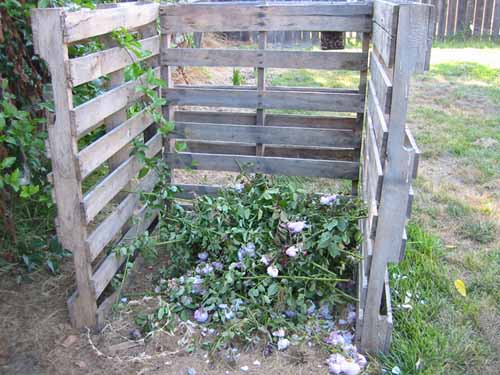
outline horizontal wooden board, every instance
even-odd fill
[[[124,68],[134,62],[142,60],[138,58],[132,52],[120,47],[115,47],[69,60],[69,69],[70,75],[69,80],[73,87],[93,80]],[[159,54],[159,50],[160,36],[153,36],[139,41],[143,51],[148,51],[152,53],[148,58]]]
[[[356,118],[352,117],[317,116],[295,115],[290,115],[266,113],[266,125],[273,126],[301,127],[308,128],[315,128],[338,129],[352,130],[356,124]],[[229,124],[248,125],[256,125],[256,113],[235,112],[193,111],[175,111],[175,121],[186,122],[213,123]]]
[[[112,130],[79,152],[78,158],[80,169],[81,177],[84,178],[126,145],[134,138],[151,125],[153,121],[147,109],[145,109]]]
[[[313,52],[301,51],[254,50],[215,49],[171,48],[173,49],[167,49],[162,52],[162,65],[179,66],[214,66],[276,68],[305,69],[325,69],[332,70],[336,69],[345,70],[361,70],[366,68],[367,62],[367,55],[360,52],[328,51],[317,51]]]
[[[393,67],[395,58],[396,46],[396,37],[389,34],[389,33],[376,23],[373,23],[372,42],[374,48],[380,56],[385,65],[389,68]]]
[[[379,101],[381,107],[384,113],[390,113],[392,94],[392,83],[389,77],[389,72],[385,68],[379,58],[377,54],[372,52],[371,54],[370,79],[372,83],[377,97]]]
[[[359,165],[358,162],[317,160],[303,159],[294,159],[271,157],[265,157],[230,155],[204,154],[183,153],[167,153],[166,157],[172,168],[203,170],[226,171],[240,172],[242,167],[245,171],[252,173],[262,173],[276,175],[297,176],[338,178],[351,179],[357,178]]]
[[[373,198],[378,202],[380,202],[384,174],[383,171],[383,167],[377,145],[375,136],[375,132],[370,117],[367,117],[366,142],[367,152],[368,158],[367,163],[364,167],[368,168],[368,176],[370,183],[374,184],[375,195]]]
[[[359,2],[361,3],[299,4],[291,4],[269,5],[240,3],[236,4],[225,3],[211,4],[165,4],[160,7],[162,33],[203,32],[248,31],[278,31],[282,30],[333,31],[347,31],[370,32],[371,26],[372,4]]]
[[[138,211],[139,195],[135,193],[130,193],[114,210],[90,235],[87,240],[92,261],[96,259],[104,248],[116,238],[124,226],[132,216]],[[135,187],[139,191],[147,192],[152,191],[158,180],[157,174],[149,172]]]
[[[370,79],[368,82],[367,116],[370,120],[374,130],[376,139],[376,143],[380,154],[382,164],[385,159],[386,152],[388,139],[388,127],[385,115],[382,110],[377,97],[374,85]]]
[[[116,7],[104,9],[91,10],[83,8],[77,11],[67,11],[64,15],[64,39],[66,43],[71,43],[93,37],[109,33],[120,28],[133,29],[150,23],[156,20],[159,13],[158,11],[159,5],[155,3],[133,3],[133,5]]]
[[[210,141],[220,141],[242,143],[252,143],[286,145],[294,145],[327,147],[350,148],[358,147],[360,144],[360,139],[354,135],[352,131],[348,130],[320,129],[296,128],[267,126],[216,124],[184,122],[176,122],[174,131],[172,136],[183,139],[201,140]]]
[[[84,196],[83,203],[87,222],[91,222],[100,211],[134,178],[135,178],[143,166],[134,155],[125,161],[97,184],[97,185]],[[157,134],[146,143],[147,147],[145,154],[149,158],[155,156],[162,149],[162,136]]]
[[[286,91],[273,91],[269,90],[262,92],[258,92],[254,90],[222,89],[188,88],[163,89],[164,96],[172,105],[196,105],[201,106],[247,108],[282,109],[321,111],[352,112],[358,112],[363,111],[361,96],[359,93],[337,93]]]
[[[222,187],[221,185],[207,185],[195,184],[197,185],[191,184],[175,184],[180,190],[176,195],[177,198],[184,199],[192,199],[198,196],[207,195],[213,195],[217,194]]]
[[[353,160],[354,154],[354,149],[339,149],[314,147],[282,146],[270,145],[266,144],[264,148],[264,156],[289,158],[331,160],[336,160],[349,161]],[[231,143],[225,142],[209,142],[187,141],[187,151],[197,153],[221,154],[226,155],[256,155],[256,144]]]
[[[417,178],[418,173],[418,169],[420,158],[421,152],[409,128],[406,128],[405,133],[405,146],[411,149],[412,155],[411,160],[411,164],[412,178]]]
[[[144,76],[137,80],[127,82],[77,107],[70,112],[76,133],[77,137],[80,138],[97,127],[107,118],[115,113],[131,104],[142,97],[142,93],[137,92],[137,87],[146,83]],[[160,68],[154,68],[155,77],[160,78]]]

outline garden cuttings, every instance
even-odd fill
[[[352,343],[353,335],[355,293],[354,270],[360,259],[358,247],[361,241],[361,233],[358,226],[359,219],[366,217],[366,210],[361,199],[342,195],[319,195],[306,192],[294,179],[257,175],[250,177],[242,174],[233,186],[221,189],[216,196],[203,195],[194,198],[191,211],[174,199],[179,189],[173,186],[143,196],[147,203],[159,211],[159,221],[154,233],[140,238],[130,246],[115,250],[125,257],[137,249],[148,255],[164,255],[168,260],[167,266],[159,271],[153,293],[158,299],[158,306],[155,312],[138,314],[136,321],[147,335],[159,330],[173,331],[179,320],[201,326],[205,335],[197,344],[209,350],[229,349],[236,345],[261,345],[282,350],[305,339],[318,342],[337,352],[328,362],[333,372],[343,368],[364,366],[364,358],[358,355]]]

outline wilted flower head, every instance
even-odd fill
[[[264,265],[268,266],[270,262],[269,258],[265,255],[262,255],[260,260]]]
[[[203,323],[207,322],[209,316],[207,311],[202,307],[201,307],[194,311],[194,319],[199,323]]]
[[[267,274],[273,278],[278,276],[279,272],[276,266],[272,265],[271,265],[267,267]]]
[[[272,332],[272,334],[274,337],[278,337],[281,338],[285,337],[285,330],[282,328],[281,328],[276,331]]]
[[[291,246],[286,250],[286,254],[290,257],[295,257],[297,256],[299,252],[299,248],[298,248],[295,246]]]
[[[336,202],[337,196],[338,195],[334,194],[332,195],[322,196],[320,199],[320,203],[323,205],[332,205],[335,200]]]
[[[238,183],[233,185],[233,189],[235,192],[240,193],[244,190],[244,184]]]
[[[201,269],[202,274],[207,275],[213,272],[214,269],[212,265],[208,264],[206,264],[202,269],[202,271]]]
[[[330,320],[333,319],[333,316],[330,311],[330,307],[328,303],[324,303],[320,308],[320,312],[319,312],[321,316],[322,317],[326,320]]]
[[[314,314],[314,313],[316,310],[316,305],[311,300],[309,307],[307,309],[307,314],[310,315]]]
[[[223,264],[220,262],[214,261],[216,262],[212,262],[212,266],[217,270],[222,270],[223,268]]]
[[[278,341],[278,350],[283,351],[281,350],[286,350],[289,346],[290,345],[290,341],[288,339],[284,338],[280,338]]]
[[[356,361],[361,368],[364,368],[366,366],[367,362],[366,357],[364,355],[357,353],[356,357]]]
[[[332,331],[329,336],[326,340],[326,344],[327,343],[334,346],[340,345],[344,345],[345,342],[344,337],[339,331]]]
[[[289,222],[287,225],[287,229],[288,229],[290,233],[295,234],[302,232],[307,226],[306,222],[304,221],[298,221],[296,222]]]
[[[295,311],[290,310],[286,310],[282,313],[284,313],[285,317],[291,319],[298,315],[297,314]]]
[[[202,261],[206,261],[207,260],[209,255],[208,256],[208,252],[202,252],[198,254],[198,259]]]
[[[242,262],[244,257],[246,256],[253,257],[255,256],[255,244],[250,242],[243,246],[238,250],[238,258],[240,262]]]
[[[184,295],[184,296],[181,297],[181,303],[185,305],[188,305],[192,303],[192,298],[189,296]]]

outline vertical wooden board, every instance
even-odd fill
[[[500,37],[500,0],[496,0],[495,3],[493,18],[492,29],[492,40],[497,41]]]
[[[266,89],[266,73],[265,68],[258,67],[257,72],[257,82],[258,98],[261,99],[263,93]],[[266,115],[263,106],[262,100],[258,100],[258,105],[256,111],[256,125],[263,126],[265,125],[265,117]],[[259,51],[264,51],[267,47],[267,32],[261,30],[258,34],[258,43]],[[264,144],[256,143],[256,156],[264,156]]]
[[[379,54],[387,67],[392,67],[394,63],[396,39],[380,26],[374,22],[373,26],[372,37],[372,42],[375,49]]]
[[[473,31],[474,13],[476,0],[466,0],[466,10],[465,14],[464,35],[467,37],[471,36]]]
[[[438,35],[439,40],[443,40],[445,36],[446,32],[446,25],[448,9],[448,0],[440,0],[440,12],[439,16]]]
[[[398,16],[398,9],[399,7],[397,3],[388,1],[376,0],[373,4],[373,21],[379,25],[391,35],[395,35],[397,30]]]
[[[491,36],[492,30],[493,13],[494,7],[494,1],[496,0],[485,0],[484,18],[483,22],[483,26],[482,39],[488,40]]]
[[[368,89],[368,102],[367,111],[375,133],[376,141],[379,152],[381,159],[382,165],[384,161],[386,154],[388,135],[388,130],[387,121],[385,116],[379,104],[375,91],[374,87],[370,80]]]
[[[473,36],[475,36],[480,37],[482,32],[483,16],[484,10],[485,0],[476,0],[476,4],[474,16],[474,21]]]
[[[451,37],[451,36],[455,35],[455,24],[456,14],[457,0],[448,0],[448,5],[447,26],[447,31],[446,33],[447,37]]]
[[[390,109],[392,90],[391,72],[387,69],[385,67],[380,59],[377,54],[372,52],[371,54],[370,77],[373,87],[372,89],[376,95],[378,99],[380,106],[384,113],[389,113]]]
[[[77,143],[71,123],[70,112],[73,108],[73,97],[66,74],[66,68],[69,60],[68,49],[63,40],[63,9],[33,9],[31,13],[35,44],[37,52],[48,64],[51,74],[56,121],[48,128],[56,203],[57,209],[57,233],[63,247],[72,251],[77,285],[77,294],[68,300],[68,305],[72,322],[77,328],[88,327],[95,327],[97,307],[95,293],[91,279],[92,272],[89,249],[86,243],[87,233],[83,210],[81,209],[82,195],[81,179],[77,166]]]

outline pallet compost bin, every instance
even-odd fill
[[[161,153],[172,169],[187,168],[222,171],[239,171],[239,165],[246,164],[250,171],[281,175],[325,177],[352,180],[354,191],[362,196],[368,207],[368,218],[360,222],[363,235],[362,252],[364,259],[359,265],[357,341],[363,351],[374,353],[387,350],[390,342],[392,322],[387,264],[401,260],[405,246],[405,224],[410,213],[413,195],[412,182],[416,175],[419,152],[411,133],[405,126],[410,75],[427,69],[432,35],[433,6],[409,2],[376,0],[372,2],[228,3],[161,4],[153,3],[123,3],[92,10],[36,9],[31,12],[36,51],[50,67],[56,118],[49,125],[49,145],[53,171],[51,175],[57,207],[57,232],[62,245],[73,253],[77,288],[67,301],[74,327],[99,327],[118,296],[116,292],[103,299],[103,293],[125,260],[109,250],[112,245],[126,241],[147,230],[154,221],[154,215],[147,215],[137,195],[126,191],[151,191],[158,178],[153,172],[138,180],[141,164],[130,153],[130,142],[139,136],[146,141],[148,157]],[[175,121],[175,131],[166,138],[160,134],[146,109],[129,118],[126,110],[143,95],[136,90],[142,79],[125,81],[124,69],[136,58],[113,42],[110,33],[120,28],[136,32],[144,49],[152,52],[145,62],[167,83],[160,93],[169,102],[163,109],[166,118]],[[331,51],[306,51],[272,50],[266,48],[267,33],[273,31],[305,31],[311,32],[336,31],[360,33],[362,44],[361,50]],[[273,87],[265,83],[266,68],[346,70],[359,72],[359,89]],[[172,73],[175,66],[255,67],[257,77],[255,86],[211,86],[173,85]],[[249,31],[258,33],[257,49],[176,48],[173,37],[183,33]],[[108,77],[108,89],[95,98],[77,106],[73,104],[73,88],[104,76]],[[75,58],[69,58],[68,49],[73,44],[89,42],[93,38],[100,40],[107,49]],[[180,184],[184,198],[216,192],[216,186]],[[104,134],[82,149],[77,146],[81,138],[97,128],[105,129]],[[275,109],[332,112],[328,115],[276,114]],[[98,171],[107,174],[85,193],[82,185]],[[188,150],[176,153],[174,139],[186,139]],[[233,108],[227,111],[206,110],[207,108]],[[199,106],[198,110],[186,110],[185,106]],[[234,108],[254,109],[242,111]]]

